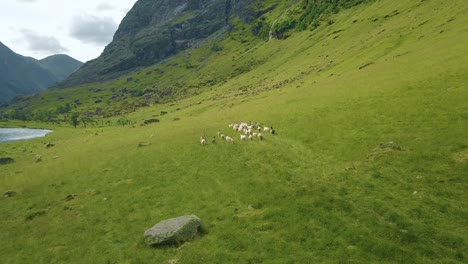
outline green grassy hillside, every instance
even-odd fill
[[[72,111],[95,111],[96,101],[102,96],[103,111],[123,111],[125,115],[103,119],[93,126],[74,128],[67,123],[47,125],[55,131],[44,138],[0,145],[0,157],[13,157],[16,163],[0,166],[0,192],[14,191],[17,195],[0,199],[0,255],[3,263],[385,263],[466,263],[468,258],[468,136],[468,47],[468,6],[465,1],[398,1],[380,0],[322,17],[323,23],[313,31],[294,32],[285,40],[263,41],[238,31],[222,39],[208,41],[205,46],[115,81],[42,94],[23,107],[45,112],[77,98],[83,102]],[[203,220],[207,233],[179,247],[149,248],[143,243],[143,232],[161,220],[186,214],[195,214]],[[228,123],[252,121],[274,126],[278,135],[265,135],[265,141],[241,142],[237,133],[228,128]],[[142,91],[156,81],[154,90],[165,91],[178,85],[185,88],[164,98],[151,96],[146,106],[140,105],[144,98],[125,93],[117,100],[107,98],[118,90]],[[201,147],[198,137],[205,135],[210,139],[219,130],[236,138],[234,145],[217,138],[217,143]],[[45,126],[41,124],[7,121],[0,126]],[[142,126],[143,119],[158,118],[160,123]],[[122,118],[134,121],[134,125],[117,125]],[[35,155],[42,155],[42,162],[35,163]],[[46,142],[54,143],[55,147],[43,148]]]

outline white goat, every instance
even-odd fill
[[[260,132],[259,134],[258,132],[257,137],[259,140],[263,140],[263,136]]]

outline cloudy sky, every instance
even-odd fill
[[[0,41],[15,52],[22,55],[41,59],[53,54],[66,54],[79,60],[85,62],[99,56],[105,47],[111,40],[120,22],[137,0],[0,0]]]

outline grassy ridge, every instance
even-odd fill
[[[322,26],[311,32],[296,33],[283,41],[259,42],[254,48],[229,54],[237,44],[229,38],[221,42],[224,49],[214,63],[207,64],[206,73],[229,67],[232,56],[239,61],[269,58],[248,71],[201,91],[199,95],[167,104],[143,108],[127,115],[129,119],[140,121],[167,111],[158,124],[140,127],[99,127],[80,129],[57,126],[56,131],[43,139],[3,144],[0,150],[1,156],[13,156],[18,162],[0,168],[0,191],[14,190],[18,195],[0,200],[1,240],[9,242],[0,248],[0,254],[5,263],[43,262],[110,263],[162,263],[177,259],[179,263],[316,263],[339,262],[364,263],[466,263],[468,228],[468,198],[466,193],[468,164],[468,102],[467,78],[468,52],[464,44],[468,38],[465,2],[413,1],[377,2],[342,12],[333,17],[335,24]],[[180,248],[151,249],[143,245],[142,232],[161,219],[192,213],[204,219],[208,233]],[[233,145],[222,142],[202,148],[198,141],[199,135],[213,136],[218,129],[231,135],[238,135],[227,128],[227,124],[240,121],[258,121],[275,126],[278,136],[267,136],[264,142],[237,142]],[[377,147],[390,140],[401,146],[401,151]],[[42,144],[49,141],[57,145],[46,150]],[[34,163],[35,154],[43,155],[43,162]],[[152,143],[145,147],[137,147],[141,143]]]

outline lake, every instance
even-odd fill
[[[47,134],[53,131],[52,130],[42,129],[40,129],[18,128],[0,128],[0,143],[22,140],[44,137]]]

